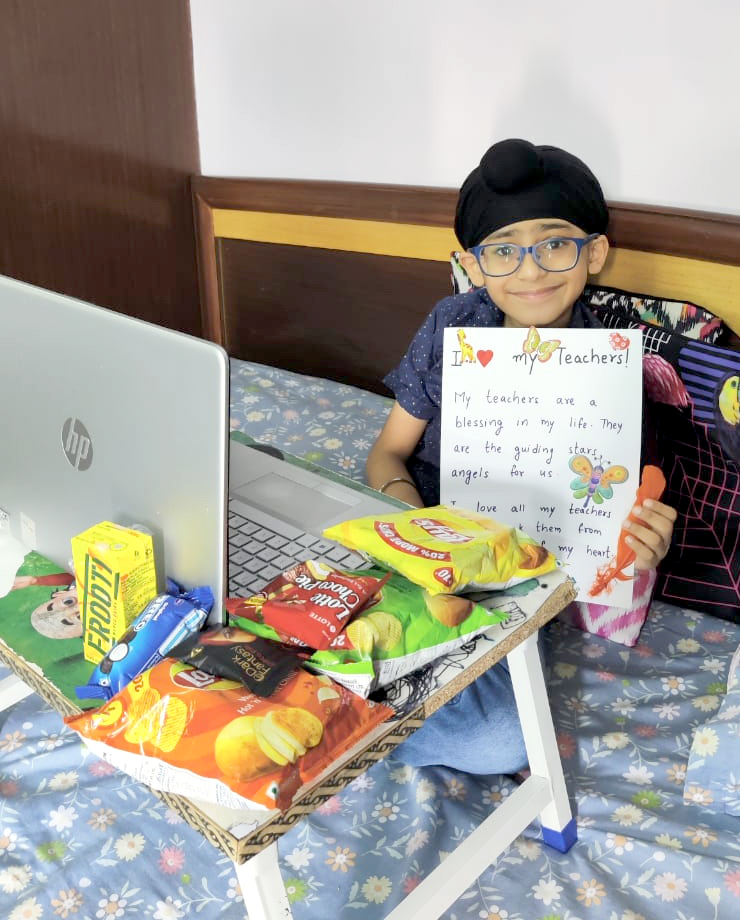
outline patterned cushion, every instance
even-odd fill
[[[645,323],[679,333],[686,337],[714,344],[723,331],[722,321],[705,309],[694,304],[649,297],[645,295],[630,293],[618,289],[588,285],[584,292],[587,302],[598,317],[605,310],[619,313],[626,319]]]
[[[677,509],[678,517],[672,547],[661,568],[656,588],[657,597],[740,623],[740,404],[737,399],[740,382],[740,353],[652,327],[643,325],[645,388],[653,403],[653,420],[656,426],[658,458],[668,482],[664,501]],[[606,325],[624,325],[618,316],[603,316]]]
[[[451,276],[451,281],[453,293],[466,293],[475,287],[466,270],[463,266],[460,260],[461,253],[457,251],[453,251],[450,256]]]

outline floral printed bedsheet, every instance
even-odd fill
[[[740,841],[737,817],[711,812],[712,790],[693,781],[684,795],[691,738],[721,707],[729,661],[740,640],[740,627],[656,602],[637,645],[631,650],[556,622],[548,631],[549,688],[560,749],[578,823],[578,841],[565,855],[542,844],[536,824],[529,828],[444,915],[447,920],[655,920],[732,920],[740,910]],[[135,918],[244,918],[244,908],[231,862],[146,789],[94,758],[35,694],[0,716],[0,916],[9,920]],[[392,757],[378,764],[286,834],[279,843],[281,869],[296,920],[380,920],[513,790],[513,780],[497,776],[475,777],[440,768],[412,769]]]
[[[705,789],[708,809],[740,817],[740,646],[738,646],[730,664],[727,683],[727,691],[717,712],[694,733],[687,771],[685,790],[685,800],[692,801],[696,788]]]
[[[565,855],[542,844],[535,823],[444,914],[446,920],[732,920],[740,915],[740,824],[717,803],[717,789],[690,762],[691,746],[708,765],[718,751],[708,731],[737,719],[736,700],[725,693],[730,664],[740,643],[740,627],[656,601],[636,646],[630,649],[556,622],[547,629],[548,684],[559,746],[579,828],[577,842]],[[33,694],[0,714],[0,917],[4,920],[108,920],[112,918],[232,920],[246,916],[232,863],[144,787],[94,758],[39,697]],[[441,768],[412,769],[390,756],[285,834],[279,845],[281,869],[296,920],[380,920],[515,788],[510,777],[465,775]],[[381,398],[321,381],[302,383],[271,369],[245,365],[232,371],[232,427],[361,480],[365,454],[390,405]]]
[[[364,482],[364,465],[367,454],[383,425],[392,403],[389,399],[352,386],[314,377],[297,374],[250,362],[231,360],[231,377],[230,425],[232,430],[243,431],[256,440],[289,452],[340,474]]]

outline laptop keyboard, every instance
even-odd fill
[[[361,568],[368,564],[364,557],[335,543],[301,531],[294,527],[257,509],[252,508],[234,499],[230,499],[228,525],[228,595],[232,597],[242,597],[257,593],[271,580],[296,563],[312,559],[321,559],[337,568]]]

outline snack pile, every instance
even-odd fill
[[[308,656],[307,652],[300,653],[295,647],[259,637],[251,633],[232,626],[211,628],[192,635],[171,649],[170,656],[213,675],[242,682],[248,690],[262,697],[269,697],[286,677],[293,673]]]
[[[412,509],[380,516],[369,516],[336,524],[324,531],[324,536],[356,551],[405,576],[434,594],[446,592],[457,593],[466,590],[499,590],[553,570],[558,565],[555,557],[538,542],[517,529],[480,514],[442,505],[421,509]]]
[[[285,637],[286,642],[319,650],[328,648],[349,622],[351,617],[365,606],[370,599],[378,593],[389,577],[389,573],[377,574],[341,572],[320,561],[308,561],[294,566],[271,582],[270,588],[260,605],[264,622]]]
[[[208,589],[155,597],[102,659],[79,696],[105,698],[101,708],[65,720],[98,755],[153,787],[232,807],[286,808],[300,791],[375,727],[395,714],[391,708],[367,700],[371,691],[404,676],[508,619],[506,593],[477,603],[463,591],[500,590],[552,571],[558,565],[553,555],[521,531],[478,514],[439,506],[353,520],[327,529],[324,535],[377,561],[376,566],[355,571],[338,570],[320,559],[299,563],[275,578],[255,597],[227,599],[228,625],[202,630],[213,599]],[[88,583],[91,598],[100,590]]]

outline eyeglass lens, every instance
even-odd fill
[[[542,240],[534,246],[532,253],[536,263],[543,269],[551,271],[565,271],[574,267],[578,259],[578,244],[572,240],[557,238]],[[481,250],[481,262],[483,271],[493,276],[513,273],[522,261],[523,255],[521,249],[515,245],[503,243],[486,245]]]

